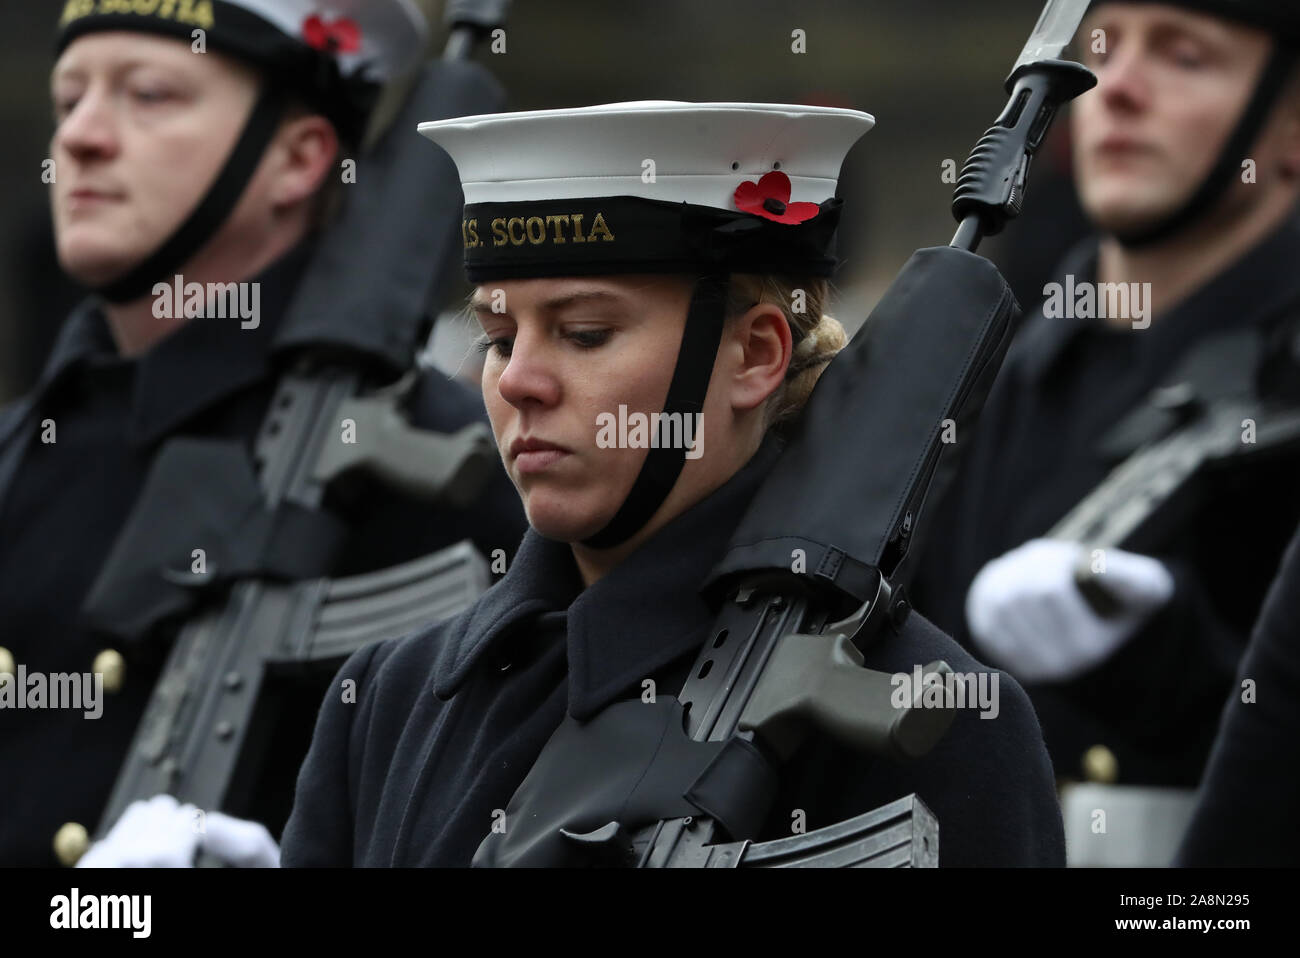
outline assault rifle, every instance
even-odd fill
[[[240,812],[256,790],[271,734],[280,718],[273,695],[261,694],[272,672],[313,672],[328,677],[352,651],[455,614],[472,603],[490,582],[486,562],[468,541],[392,568],[341,579],[330,578],[346,527],[323,507],[331,486],[363,472],[405,492],[460,506],[472,502],[496,467],[496,447],[485,423],[449,435],[413,429],[398,410],[416,376],[409,372],[389,388],[369,393],[374,371],[409,371],[430,311],[459,262],[460,188],[453,166],[421,147],[411,132],[421,120],[498,111],[504,100],[499,84],[468,57],[475,43],[503,23],[509,0],[449,3],[447,53],[423,71],[388,133],[367,156],[343,214],[324,234],[275,341],[276,352],[298,358],[280,381],[255,443],[252,464],[241,444],[176,438],[160,451],[138,502],[86,604],[87,619],[109,633],[138,637],[178,614],[190,614],[168,656],[99,826],[104,834],[132,801],[167,792],[198,807]],[[202,568],[190,565],[194,545],[211,545]],[[351,426],[356,441],[340,441],[343,424]]]
[[[894,707],[890,675],[863,668],[864,650],[907,615],[908,558],[923,527],[924,505],[951,478],[953,447],[941,442],[945,419],[966,430],[980,410],[1009,343],[1017,306],[1003,278],[974,249],[1020,212],[1031,158],[1043,140],[1058,107],[1096,84],[1090,71],[1059,58],[1082,19],[1088,0],[1050,0],[1007,82],[1008,107],[976,146],[959,181],[952,210],[961,225],[950,247],[921,250],[909,261],[860,331],[824,372],[782,456],[759,490],[705,589],[725,598],[711,634],[677,698],[617,703],[586,723],[562,722],[506,811],[512,830],[483,840],[474,864],[614,864],[647,867],[935,866],[940,826],[915,794],[835,825],[775,841],[753,842],[770,809],[775,786],[765,755],[785,761],[807,737],[826,736],[869,753],[899,760],[922,756],[940,740],[956,715],[953,709],[921,708],[919,688],[911,706]],[[602,820],[598,796],[573,794],[568,808],[531,798],[557,782],[570,754],[614,778],[621,767],[647,770],[636,786],[639,800],[653,791],[656,814],[628,823],[615,820],[595,829],[569,825]],[[795,549],[806,555],[806,571],[791,571]],[[645,742],[651,758],[633,752],[630,742]],[[941,661],[924,671],[951,672]],[[852,503],[852,524],[845,522],[845,503]]]
[[[1115,450],[1122,461],[1046,535],[1051,538],[1085,544],[1074,579],[1080,591],[1096,613],[1106,618],[1120,613],[1124,607],[1091,572],[1091,551],[1110,547],[1156,553],[1174,530],[1184,527],[1200,505],[1202,481],[1216,468],[1295,452],[1300,445],[1300,397],[1276,395],[1260,388],[1259,373],[1268,358],[1262,351],[1262,337],[1254,329],[1242,329],[1212,337],[1191,351],[1163,386],[1153,392],[1147,404],[1119,423],[1103,441],[1103,449]],[[1297,303],[1287,303],[1284,312],[1295,313]],[[1300,366],[1293,355],[1282,360]]]

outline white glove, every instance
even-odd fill
[[[1035,538],[985,565],[972,583],[966,598],[966,616],[975,644],[992,662],[1004,665],[1015,677],[1030,683],[1069,680],[1104,662],[1173,596],[1175,585],[1171,572],[1158,560],[1116,549],[1105,549],[1105,571],[1097,574],[1098,583],[1122,605],[1119,615],[1105,619],[1094,612],[1078,589],[1073,575],[1085,548],[1079,543]]]
[[[258,823],[234,818],[218,812],[203,812],[190,804],[181,805],[171,795],[161,794],[148,801],[138,800],[130,805],[104,839],[94,844],[78,862],[77,867],[119,868],[124,867],[193,867],[196,852],[201,850],[230,865],[241,867],[279,867],[279,848],[265,827]]]

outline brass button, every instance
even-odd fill
[[[75,822],[69,822],[60,827],[54,836],[53,845],[56,856],[63,865],[69,867],[74,866],[89,848],[90,840],[87,830],[83,825]]]
[[[16,671],[16,664],[12,653],[6,648],[0,646],[0,676],[8,675],[13,676]]]
[[[1082,757],[1082,765],[1085,776],[1088,781],[1104,784],[1114,784],[1118,779],[1118,762],[1113,752],[1104,745],[1095,745],[1088,749]]]
[[[121,690],[124,681],[126,665],[123,656],[114,649],[105,649],[96,656],[92,665],[92,673],[101,674],[104,690],[111,693],[115,693]]]

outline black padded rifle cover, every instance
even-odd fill
[[[437,308],[459,276],[462,264],[460,224],[463,204],[459,176],[449,157],[419,136],[415,126],[424,121],[497,112],[505,101],[503,86],[482,66],[472,62],[441,60],[427,65],[386,134],[357,162],[355,183],[345,186],[346,204],[339,219],[325,230],[275,343],[280,351],[304,346],[335,347],[350,353],[365,353],[399,373],[409,368],[427,330],[429,308]]]
[[[729,552],[710,575],[709,587],[754,574],[792,572],[794,550],[803,550],[807,576],[834,587],[856,605],[875,598],[876,569],[896,586],[906,584],[905,557],[914,546],[923,504],[942,495],[956,470],[956,454],[973,434],[973,426],[1007,350],[1019,308],[1005,280],[988,260],[964,250],[940,246],[915,252],[863,326],[823,373],[777,465],[761,487],[731,541]]]

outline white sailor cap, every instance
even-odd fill
[[[262,69],[271,79],[306,96],[350,129],[362,123],[378,84],[412,69],[418,62],[427,41],[427,22],[411,0],[65,0],[57,41],[58,53],[83,34],[99,31],[129,30],[176,37],[191,44],[196,30],[202,30],[206,48],[233,55]],[[367,87],[367,96],[357,93]]]
[[[784,104],[641,101],[576,108],[474,116],[420,124],[419,132],[449,152],[460,173],[466,202],[462,231],[470,282],[537,276],[630,272],[741,271],[828,276],[834,265],[831,243],[841,204],[834,196],[843,159],[855,142],[875,124],[871,115],[848,109]]]

